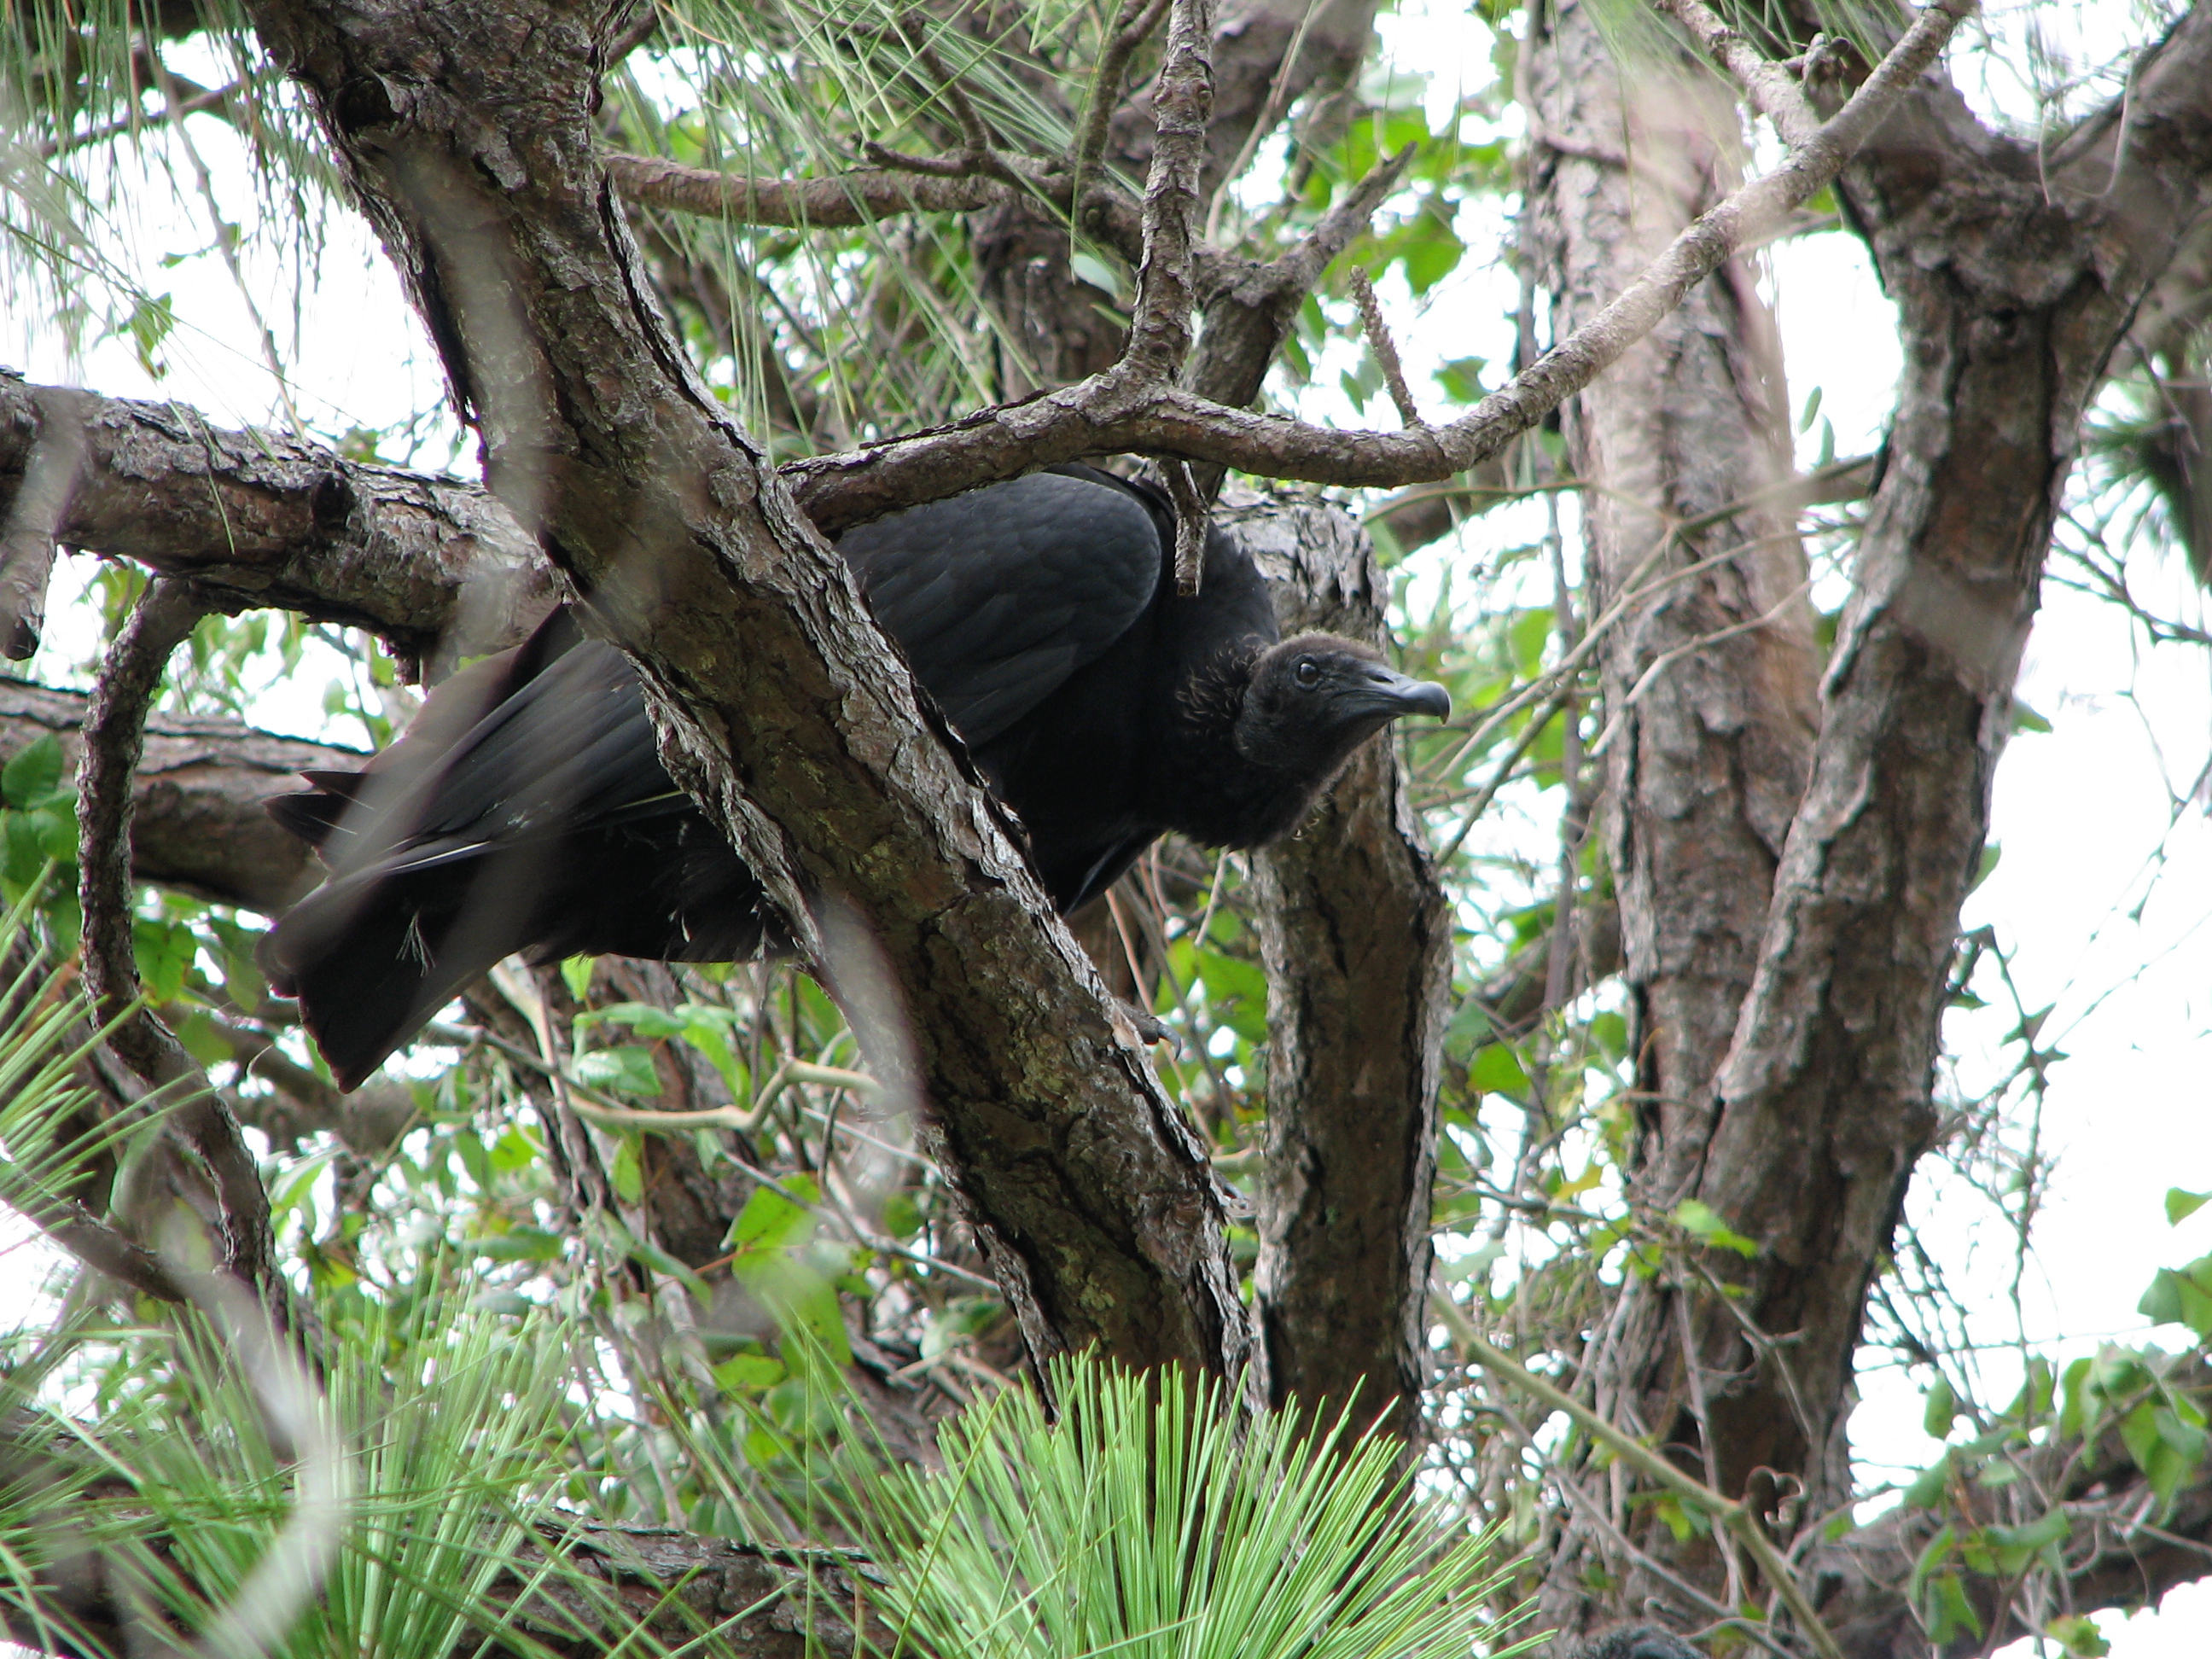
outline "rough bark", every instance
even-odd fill
[[[1450,973],[1451,922],[1445,899],[1412,813],[1394,746],[1384,738],[1367,744],[1298,836],[1252,855],[1262,952],[1269,981],[1266,1164],[1259,1196],[1257,1303],[1271,1397],[1340,1407],[1357,1393],[1360,1416],[1409,1441],[1419,1431],[1425,1385],[1437,1066]],[[1289,513],[1279,508],[1231,518],[1273,580],[1284,630],[1322,629],[1385,643],[1387,587],[1365,539],[1343,514],[1319,507]]]
[[[1790,515],[1755,505],[1790,470],[1786,399],[1771,324],[1745,270],[1729,265],[1561,411],[1576,470],[1595,483],[1583,497],[1589,616],[1645,592],[1601,649],[1607,846],[1638,1039],[1641,1132],[1631,1200],[1662,1215],[1689,1193],[1711,1088],[1755,970],[1777,863],[1811,763],[1818,668],[1802,551]],[[1532,228],[1559,330],[1577,326],[1686,224],[1735,185],[1737,116],[1729,93],[1696,65],[1676,58],[1619,70],[1586,7],[1562,4],[1533,60],[1528,83],[1547,145],[1537,152]],[[1832,1390],[1818,1425],[1797,1423],[1779,1377],[1705,1381],[1711,1435],[1692,1418],[1669,1289],[1625,1292],[1587,1359],[1600,1412],[1630,1432],[1705,1450],[1721,1490],[1735,1496],[1753,1468],[1804,1469],[1842,1402]],[[1590,1547],[1571,1533],[1553,1565],[1546,1615],[1573,1631],[1595,1621],[1566,1565]],[[1654,1516],[1638,1529],[1638,1543],[1669,1559],[1682,1553]],[[1638,1607],[1638,1584],[1618,1606]]]
[[[59,409],[85,442],[53,538],[67,546],[133,560],[162,574],[189,576],[211,607],[232,611],[272,605],[377,632],[404,660],[421,663],[435,680],[462,657],[502,648],[526,632],[553,600],[550,576],[541,556],[504,507],[474,483],[344,460],[328,448],[269,433],[216,429],[187,406],[76,395],[66,407],[41,400],[47,390],[0,372],[0,515],[12,514],[27,471],[58,435],[49,430],[47,409]]]
[[[1686,1352],[1679,1278],[1629,1284],[1583,1362],[1600,1407],[1625,1428],[1703,1454],[1732,1495],[1763,1468],[1805,1485],[1800,1518],[1809,1524],[1846,1496],[1842,1439],[1866,1290],[1936,1121],[1930,1101],[1942,998],[1963,895],[1986,832],[1990,777],[2010,723],[2010,690],[2081,418],[2138,302],[2203,211],[2212,160],[2212,19],[2200,9],[2143,60],[2128,100],[2042,153],[1982,130],[1947,84],[1925,80],[1848,173],[1844,193],[1902,315],[1907,364],[1886,470],[1863,531],[1853,593],[1824,684],[1809,773],[1784,731],[1767,741],[1765,798],[1717,758],[1732,746],[1747,764],[1744,721],[1796,682],[1788,667],[1720,641],[1663,671],[1623,719],[1613,764],[1618,870],[1630,973],[1646,1018],[1648,1110],[1635,1196],[1660,1210],[1695,1197],[1759,1247],[1750,1261],[1711,1253],[1701,1266],[1730,1285],[1732,1300],[1691,1296]],[[1593,1545],[1569,1536],[1547,1567],[1547,1613],[1579,1630],[1607,1607],[1668,1605],[1673,1591],[1642,1571],[1624,1571],[1608,1592],[1589,1588]],[[1620,144],[1620,126],[1587,118],[1554,171],[1594,191]],[[1651,1528],[1637,1543],[1709,1592],[1721,1582],[1709,1549]],[[1911,1615],[1850,1597],[1880,1596],[1864,1582],[1829,1594],[1834,1618],[1901,1633]],[[1565,9],[1539,88],[1588,87]],[[1668,872],[1669,849],[1699,812],[1696,865]],[[1805,794],[1793,817],[1774,816],[1802,778]],[[1858,1653],[1911,1651],[1869,1635]],[[1751,615],[1775,597],[1746,581]],[[1636,658],[1607,672],[1615,698]],[[1733,869],[1726,889],[1702,873]]]
[[[1205,1152],[1152,1076],[1140,1043],[1049,908],[971,772],[920,711],[909,678],[866,616],[848,571],[807,529],[779,478],[695,377],[652,307],[588,122],[604,42],[587,17],[557,7],[382,5],[333,9],[271,0],[252,9],[265,44],[304,88],[362,206],[383,239],[483,435],[490,483],[586,592],[592,621],[636,652],[674,772],[733,836],[861,1032],[876,1073],[924,1105],[927,1126],[1037,1352],[1093,1341],[1124,1360],[1235,1370],[1249,1346]]]
[[[295,774],[306,769],[356,769],[368,757],[359,751],[270,734],[228,720],[155,714],[147,723],[144,755],[137,773],[131,825],[131,859],[134,878],[177,888],[216,902],[270,915],[295,901],[320,881],[320,867],[306,845],[282,830],[262,811],[262,801],[294,786]],[[81,730],[88,699],[82,695],[0,677],[0,763],[49,734],[61,744],[66,775],[75,776],[81,752]]]

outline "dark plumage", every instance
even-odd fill
[[[1156,494],[1089,469],[1066,467],[977,490],[851,530],[840,543],[877,615],[1026,830],[1030,856],[1063,913],[1101,893],[1158,836],[1176,829],[1209,846],[1251,847],[1291,832],[1361,741],[1400,714],[1449,712],[1444,689],[1399,676],[1365,645],[1321,634],[1280,642],[1260,573],[1225,534],[1210,532],[1201,594],[1178,598],[1171,574],[1172,518]],[[273,987],[301,1000],[304,1018],[343,1087],[354,1088],[467,981],[512,951],[544,961],[583,952],[702,961],[739,959],[785,945],[751,873],[660,766],[641,692],[628,659],[559,612],[524,645],[456,675],[431,697],[406,734],[359,774],[307,774],[313,791],[271,801],[277,820],[317,845],[332,874],[271,930],[261,953]]]

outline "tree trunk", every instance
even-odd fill
[[[1605,653],[1610,823],[1645,1100],[1630,1195],[1653,1222],[1693,1199],[1758,1248],[1750,1260],[1691,1243],[1651,1279],[1630,1276],[1583,1358],[1583,1385],[1611,1421],[1684,1454],[1692,1473],[1770,1506],[1783,1533],[1818,1527],[1851,1496],[1843,1437],[1869,1281],[1889,1242],[1914,1163],[1930,1146],[1939,1021],[1959,913],[1986,832],[1990,775],[2011,723],[2010,694],[2075,434],[2114,343],[2193,217],[2207,136],[2207,19],[2187,18],[2138,73],[2127,117],[2113,111],[2040,159],[1980,129],[1948,87],[1924,82],[1847,174],[1846,197],[1902,313],[1907,366],[1887,467],[1863,532],[1854,587],[1814,713],[1790,529],[1740,509],[1777,471],[1781,392],[1747,281],[1717,282],[1640,348],[1641,391],[1620,370],[1583,396],[1569,426],[1607,497],[1589,514],[1595,579],[1613,596],[1654,547],[1678,570],[1697,552],[1736,556],[1640,606]],[[1642,63],[1626,108],[1588,21],[1569,3],[1536,40],[1528,77],[1551,157],[1537,180],[1559,320],[1569,324],[1613,283],[1604,249],[1665,230],[1703,203],[1668,158],[1711,155],[1729,119],[1692,120],[1663,148],[1650,137],[1697,97]],[[1733,1586],[1720,1555],[1624,1508],[1634,1485],[1607,1477],[1587,1490],[1641,1559],[1566,1523],[1546,1570],[1545,1616],[1577,1632],[1613,1612],[1665,1606],[1702,1625]],[[2122,168],[2112,148],[2130,126],[2155,137]]]
[[[1425,1382],[1437,1066],[1450,981],[1451,915],[1410,807],[1395,749],[1386,736],[1364,746],[1321,809],[1296,837],[1252,855],[1261,946],[1269,981],[1266,1165],[1258,1206],[1261,1243],[1255,1290],[1271,1397],[1279,1405],[1292,1395],[1325,1417],[1357,1399],[1357,1417],[1410,1442],[1419,1433]],[[1240,532],[1272,578],[1284,632],[1322,629],[1384,644],[1388,588],[1364,536],[1335,509],[1270,507],[1237,519]]]

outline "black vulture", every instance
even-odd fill
[[[1211,847],[1249,848],[1292,831],[1360,742],[1399,714],[1449,713],[1445,689],[1397,674],[1368,646],[1322,634],[1279,642],[1272,605],[1253,561],[1218,526],[1208,536],[1200,595],[1179,597],[1172,574],[1173,515],[1158,491],[1072,465],[978,489],[857,526],[839,541],[877,616],[1023,827],[1032,863],[1063,914],[1102,893],[1157,836],[1173,829]],[[544,962],[580,953],[723,962],[788,948],[751,872],[662,767],[641,687],[627,657],[583,634],[563,610],[520,647],[464,670],[430,696],[404,735],[359,774],[309,773],[313,790],[269,803],[279,822],[316,844],[331,875],[270,931],[260,953],[273,988],[301,1000],[303,1018],[343,1088],[355,1088],[471,979],[513,951]]]

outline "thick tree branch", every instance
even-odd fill
[[[1413,816],[1394,744],[1383,738],[1367,744],[1298,836],[1252,854],[1262,954],[1268,975],[1266,1160],[1258,1195],[1257,1306],[1273,1401],[1293,1395],[1324,1419],[1357,1395],[1358,1410],[1409,1443],[1419,1434],[1427,1373],[1436,1096],[1443,1026],[1449,1011],[1451,915]],[[1336,509],[1277,507],[1231,514],[1270,580],[1284,632],[1323,629],[1386,646],[1388,587],[1364,536]]]
[[[1212,104],[1212,67],[1209,57],[1214,9],[1212,0],[1174,0],[1170,8],[1164,58],[1152,99],[1156,135],[1143,204],[1144,252],[1137,275],[1138,294],[1122,367],[1139,380],[1170,380],[1180,372],[1189,349],[1196,294],[1194,278],[1200,167]]]
[[[46,592],[55,552],[55,538],[70,504],[86,456],[85,410],[92,400],[85,394],[45,387],[34,394],[38,433],[21,464],[21,482],[0,526],[0,655],[21,661],[36,651],[43,632]]]
[[[323,873],[309,848],[276,824],[261,807],[265,798],[296,787],[296,774],[307,769],[356,770],[368,757],[360,751],[274,735],[229,720],[155,713],[146,722],[143,754],[133,779],[130,836],[132,880],[173,887],[206,899],[272,915],[313,890]],[[69,774],[78,769],[88,696],[0,677],[0,764],[46,735],[58,738]]]
[[[505,508],[474,483],[343,460],[330,450],[274,434],[216,429],[189,407],[56,393],[0,371],[0,506],[15,551],[14,523],[44,522],[46,477],[58,477],[58,447],[83,446],[50,527],[51,538],[71,547],[135,560],[161,574],[191,576],[205,602],[224,611],[272,605],[376,632],[436,679],[461,657],[499,649],[526,632],[553,599],[544,558]]]

